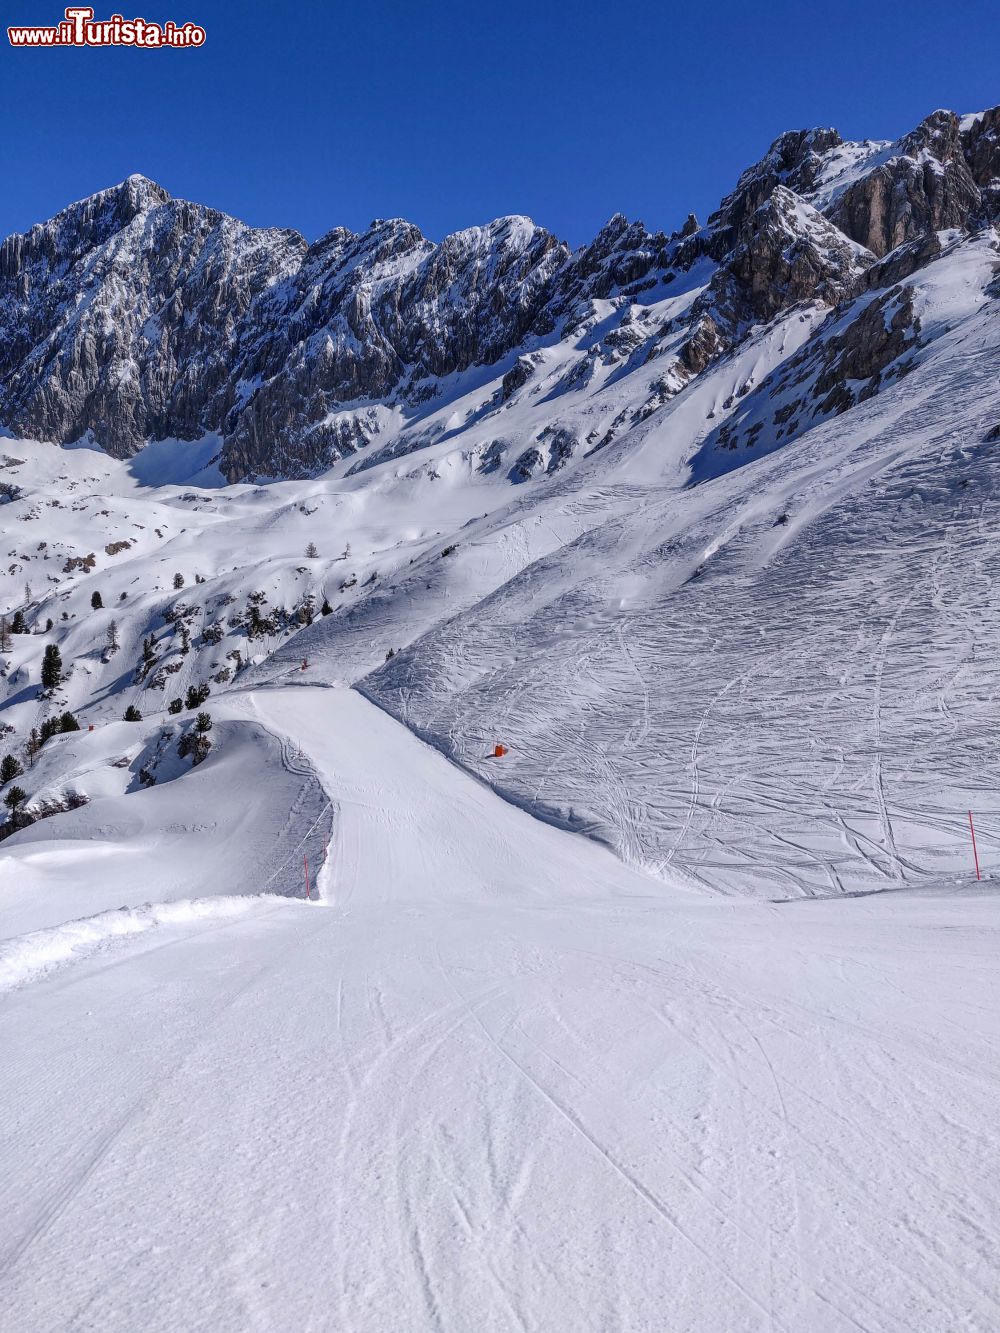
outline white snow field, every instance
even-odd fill
[[[704,895],[628,867],[594,841],[559,830],[508,804],[351,689],[286,687],[231,692],[216,712],[231,738],[260,735],[323,785],[333,810],[333,835],[314,903],[253,894],[267,888],[259,838],[233,836],[222,860],[189,880],[215,901],[126,911],[127,928],[53,924],[21,947],[35,957],[0,1002],[0,1306],[4,1330],[456,1330],[941,1331],[996,1329],[1000,1321],[995,1261],[998,1206],[996,1016],[1000,906],[994,885],[945,882],[873,895],[775,902]],[[151,895],[173,880],[147,841],[199,816],[197,787],[188,778],[119,801],[150,804],[139,830],[121,832],[116,852],[94,861],[108,899],[138,904],[136,878],[146,874]],[[247,765],[235,799],[222,797],[217,819],[236,822],[241,801],[255,810],[274,773]],[[5,845],[4,892],[43,847],[21,835]]]

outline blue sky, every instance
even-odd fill
[[[111,14],[202,23],[208,39],[199,51],[12,50],[3,33],[0,235],[25,228],[70,202],[140,170],[177,195],[206,202],[258,224],[293,226],[312,239],[337,224],[362,229],[374,216],[406,216],[432,237],[506,213],[525,212],[575,245],[583,242],[616,210],[669,231],[693,208],[704,218],[739,173],[784,128],[833,123],[848,137],[894,137],[939,105],[972,111],[1000,102],[1000,5],[972,0],[960,6],[923,3],[810,5],[779,3],[577,3],[369,0],[291,5],[194,0],[94,2],[98,20]],[[10,0],[4,23],[56,23],[65,3]]]

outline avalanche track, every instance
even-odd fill
[[[925,1333],[996,1329],[1000,1315],[994,1263],[1000,1184],[997,1174],[997,893],[948,883],[869,896],[784,903],[705,898],[629,869],[598,845],[538,822],[453,765],[353,691],[286,687],[227,696],[228,720],[259,723],[314,765],[333,806],[333,835],[316,905],[263,899],[238,916],[164,922],[0,996],[0,1041],[6,1054],[0,1126],[0,1297],[6,1330],[451,1330],[652,1330]],[[259,872],[249,840],[245,866],[230,869],[254,893]],[[192,899],[215,886],[191,882]]]

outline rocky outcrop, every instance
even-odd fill
[[[725,269],[742,288],[753,318],[768,320],[780,311],[800,302],[818,299],[832,305],[854,293],[865,270],[872,262],[871,254],[848,241],[836,227],[785,186],[778,186],[767,201],[741,227],[738,243]]]
[[[844,233],[879,257],[910,241],[934,231],[964,227],[978,212],[983,198],[964,154],[958,119],[952,112],[938,111],[926,119],[917,129],[900,141],[898,153],[849,186],[837,199],[827,215]]]
[[[241,328],[255,295],[296,268],[306,245],[294,232],[257,231],[215,210],[169,198],[159,185],[135,176],[121,185],[74,206],[24,235],[7,238],[0,252],[0,418],[15,433],[67,442],[91,433],[103,449],[124,458],[148,440],[168,437],[195,438],[219,426],[206,407],[231,377]]]
[[[822,168],[825,154],[843,143],[836,129],[817,128],[784,133],[773,143],[765,156],[741,175],[734,190],[722,202],[719,208],[709,219],[709,227],[722,238],[723,244],[731,243],[740,227],[782,186],[801,196],[807,196],[812,189]]]
[[[905,286],[897,286],[874,297],[866,294],[846,306],[838,320],[834,316],[803,348],[763,381],[709,438],[705,451],[750,449],[766,451],[795,438],[820,420],[841,413],[875,395],[886,382],[905,376],[913,366],[913,355],[920,347],[921,324],[914,310],[912,290]]]

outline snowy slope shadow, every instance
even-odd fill
[[[214,745],[206,761],[172,781],[127,795],[96,793],[86,806],[43,820],[6,841],[0,853],[0,937],[7,938],[111,909],[200,897],[259,894],[304,898],[303,858],[307,856],[313,876],[322,868],[332,827],[332,808],[311,763],[256,722],[221,721],[213,731]]]

